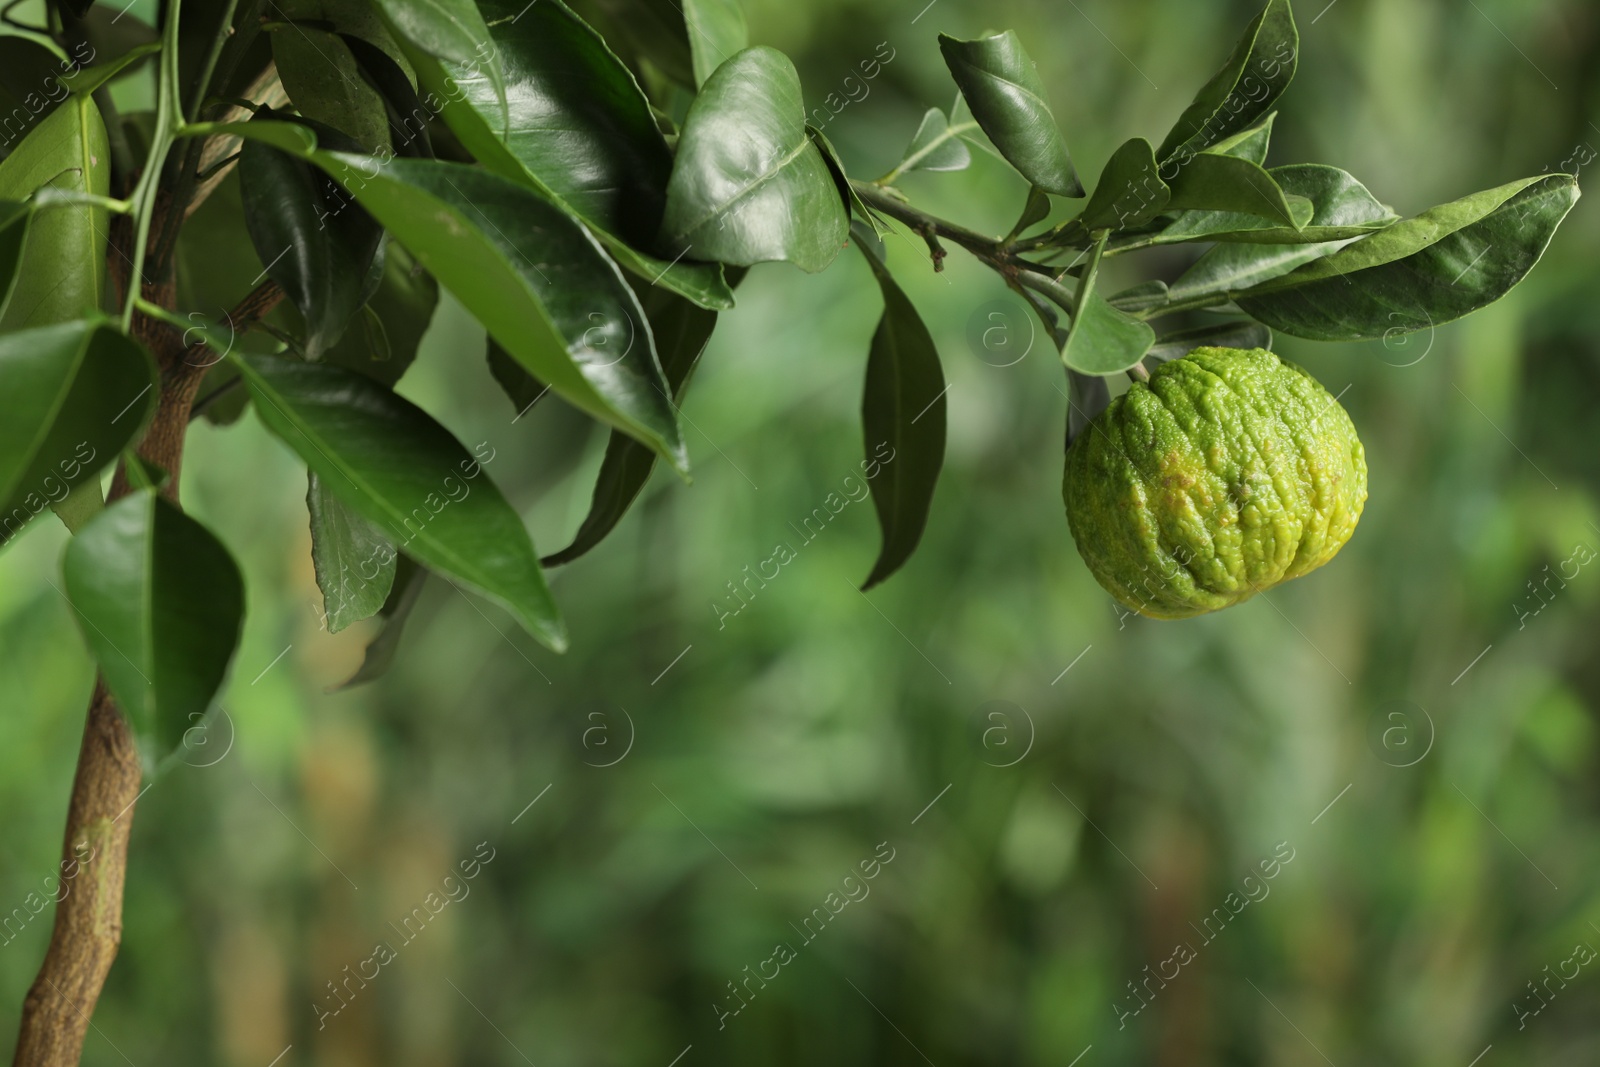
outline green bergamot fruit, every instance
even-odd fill
[[[1348,414],[1310,374],[1262,349],[1197,348],[1182,358],[1164,363],[1144,382],[1135,382],[1086,427],[1067,451],[1063,491],[1070,528],[1085,562],[1101,585],[1124,605],[1150,618],[1185,618],[1228,607],[1282,582],[1305,574],[1330,561],[1355,531],[1368,490],[1364,451]]]

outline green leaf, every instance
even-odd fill
[[[1121,230],[1143,225],[1164,211],[1173,192],[1159,176],[1154,154],[1149,142],[1141,138],[1134,138],[1121,145],[1108,161],[1079,219],[1080,227],[1091,232],[1104,229]]]
[[[495,48],[504,59],[511,90],[508,122],[502,127],[498,99],[466,70],[414,56],[418,77],[435,101],[442,101],[442,115],[453,132],[482,164],[504,177],[529,186],[585,220],[621,267],[707,307],[731,308],[734,300],[717,264],[662,260],[636,248],[652,248],[658,235],[672,156],[643,94],[631,74],[593,31],[557,0],[547,0],[533,7],[504,0],[486,0],[482,9],[493,22],[490,31]]]
[[[503,118],[506,114],[507,90],[500,54],[494,46],[484,19],[473,0],[376,0],[377,6],[402,45],[409,45],[423,54],[466,66],[472,75],[485,75],[493,89]]]
[[[325,362],[360,372],[392,388],[414,361],[421,341],[431,322],[438,300],[438,284],[401,245],[392,242],[385,248],[382,279],[372,297],[338,343],[324,355]]]
[[[1219,141],[1208,149],[1211,153],[1233,156],[1264,167],[1269,150],[1270,138],[1276,115],[1275,111],[1269,113],[1253,126]]]
[[[0,332],[83,319],[98,312],[104,284],[108,222],[105,208],[80,204],[59,204],[41,208],[29,222],[17,275],[0,312]],[[74,95],[36,126],[0,165],[0,201],[22,201],[44,188],[62,192],[107,196],[109,189],[110,159],[105,127],[93,99]]]
[[[502,131],[497,101],[487,85],[459,68],[420,63],[417,70],[425,85],[444,100],[443,118],[477,159],[506,178],[535,184],[587,222],[638,247],[648,248],[660,226],[673,156],[633,76],[599,36],[559,0],[543,0],[530,6],[523,0],[481,0],[480,9],[491,24],[488,32],[504,65],[508,89],[509,125]]]
[[[153,363],[143,348],[105,323],[81,321],[0,334],[0,506],[0,543],[15,535],[30,518],[63,501],[74,487],[88,483],[141,435],[157,405],[157,374]]]
[[[419,158],[434,158],[434,152],[427,123],[435,111],[423,102],[402,53],[399,60],[386,49],[350,33],[341,33],[341,38],[364,76],[381,97],[388,129],[388,142],[398,155]]]
[[[823,156],[807,136],[798,74],[787,57],[772,48],[756,47],[742,51],[718,68],[691,105],[680,137],[668,190],[663,236],[675,254],[745,266],[772,260],[788,260],[808,272],[821,271],[835,258],[847,235],[847,219]]]
[[[1156,154],[1163,163],[1175,158],[1183,160],[1251,125],[1269,110],[1294,77],[1298,58],[1299,37],[1288,0],[1271,0],[1246,30],[1229,59],[1198,94],[1163,141]]]
[[[1079,197],[1085,195],[1046,99],[1044,86],[1032,61],[1012,30],[967,42],[941,34],[938,41],[948,67],[977,122],[1007,161],[1032,184],[1058,196]]]
[[[351,624],[376,614],[386,602],[394,580],[397,554],[393,541],[328,489],[314,471],[308,477],[307,505],[310,519],[311,553],[316,580],[324,600],[323,622],[330,633],[338,632]]]
[[[338,341],[369,295],[367,285],[384,233],[375,220],[326,174],[310,164],[259,141],[248,140],[242,145],[239,166],[243,208],[249,235],[267,275],[277,282],[305,320],[304,348],[308,359],[318,359]],[[268,122],[274,114],[265,107],[253,122]]]
[[[1147,360],[1159,363],[1179,358],[1198,347],[1258,348],[1272,350],[1273,335],[1271,329],[1259,323],[1239,320],[1179,331],[1160,337],[1147,355]]]
[[[1107,375],[1124,371],[1139,363],[1154,342],[1155,334],[1149,325],[1114,307],[1097,292],[1097,280],[1107,238],[1103,234],[1091,250],[1090,258],[1080,278],[1076,296],[1076,308],[1060,355],[1068,369],[1091,375]]]
[[[1318,164],[1298,164],[1275,168],[1268,173],[1281,189],[1302,226],[1296,229],[1277,225],[1257,214],[1223,211],[1196,211],[1183,213],[1150,242],[1158,244],[1198,240],[1268,244],[1291,243],[1317,244],[1360,237],[1379,231],[1399,219],[1391,209],[1377,201],[1363,184],[1342,169]],[[1302,200],[1309,204],[1309,214],[1297,203]]]
[[[624,434],[611,434],[595,486],[590,508],[571,544],[541,561],[547,568],[571,562],[591,550],[615,528],[646,485],[655,463],[655,455]],[[657,345],[666,379],[679,403],[715,326],[716,314],[665,292],[654,291],[642,298]]]
[[[1169,289],[1166,283],[1159,280],[1151,280],[1131,287],[1107,298],[1108,302],[1116,309],[1134,313],[1161,306],[1169,302]]]
[[[720,65],[748,46],[748,32],[745,17],[738,0],[681,0],[696,85],[702,88]]]
[[[268,428],[295,450],[330,491],[418,561],[501,604],[536,638],[558,652],[566,646],[565,630],[539,567],[537,554],[519,516],[481,469],[495,454],[485,441],[473,456],[445,429],[415,405],[361,375],[340,368],[261,357],[235,358],[251,391],[254,408]]]
[[[1317,340],[1366,340],[1432,327],[1453,321],[1502,297],[1532,269],[1580,194],[1575,178],[1559,173],[1524,179],[1433,208],[1277,278],[1234,294],[1239,307],[1276,330]]]
[[[381,167],[364,157],[318,151],[313,158],[345,186],[486,328],[527,370],[581,410],[647,442],[682,471],[688,470],[683,443],[638,301],[595,240],[578,222],[527,188],[473,167],[431,160],[396,159]]]
[[[127,70],[133,65],[147,57],[160,51],[160,41],[150,41],[134,47],[111,61],[86,68],[79,67],[71,74],[60,80],[73,93],[90,94]]]
[[[807,124],[806,131],[821,152],[848,215],[852,214],[870,227],[874,235],[880,239],[887,230],[887,226],[881,223],[876,214],[871,211],[851,184],[842,162],[831,142],[820,129]]]
[[[330,691],[343,690],[375,679],[386,673],[392,664],[405,625],[426,581],[428,571],[403,553],[398,559],[390,593],[378,614],[382,627],[364,651],[363,662],[354,675]]]
[[[874,463],[879,465],[876,477],[867,477],[882,533],[882,547],[873,568],[861,587],[864,591],[887,579],[911,557],[925,529],[946,448],[947,390],[934,340],[914,307],[865,239],[856,242],[875,274],[884,298],[884,309],[870,346],[862,407],[866,470]]]
[[[971,161],[970,150],[961,138],[962,133],[978,129],[976,120],[954,126],[939,108],[930,108],[924,115],[908,148],[893,172],[894,177],[917,170],[936,171],[959,171],[967,168]]]
[[[1290,198],[1271,174],[1250,160],[1207,151],[1197,154],[1169,181],[1171,195],[1166,207],[1168,212],[1187,211],[1221,212],[1258,216],[1275,221],[1294,230],[1299,230],[1311,217],[1314,207],[1304,198]]]
[[[220,689],[237,646],[244,610],[244,590],[240,571],[226,549],[211,532],[150,489],[142,489],[105,508],[68,542],[63,559],[64,586],[105,682],[149,754],[158,758],[179,745],[185,731],[205,712]]]
[[[1051,203],[1047,193],[1035,186],[1030,186],[1029,192],[1017,221],[1007,237],[1008,241],[1016,238],[1033,226],[1043,221],[1050,215]]]
[[[383,98],[362,76],[360,67],[349,45],[336,33],[294,25],[272,33],[272,57],[285,91],[300,114],[340,131],[369,153],[385,151],[391,147],[388,115]],[[248,175],[248,169],[241,158],[241,168]]]

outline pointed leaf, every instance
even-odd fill
[[[866,241],[857,242],[879,282],[885,306],[870,347],[862,409],[867,464],[880,463],[877,475],[868,479],[883,538],[881,552],[862,588],[866,590],[890,577],[911,557],[924,531],[945,455],[947,391],[935,342],[915,309],[881,261],[868,248]]]
[[[1171,195],[1166,207],[1169,212],[1184,211],[1223,212],[1259,216],[1295,230],[1302,228],[1313,214],[1312,204],[1304,198],[1290,198],[1270,173],[1247,159],[1203,151],[1189,161],[1169,182]]]
[[[339,34],[299,25],[272,35],[273,63],[292,104],[301,115],[339,130],[367,152],[377,152],[391,148],[388,115],[382,95],[361,76],[361,68],[349,45]],[[248,175],[248,168],[241,159],[241,170]]]
[[[340,368],[264,357],[234,358],[245,376],[258,415],[269,428],[295,450],[330,491],[420,562],[505,606],[534,637],[559,652],[566,644],[565,632],[522,520],[481,468],[495,456],[486,443],[479,445],[475,459],[452,435],[418,407],[363,376]]]
[[[1219,141],[1208,149],[1211,153],[1234,156],[1264,167],[1269,150],[1271,134],[1277,112],[1269,113],[1254,126]]]
[[[1150,243],[1161,244],[1192,240],[1259,243],[1264,244],[1295,243],[1312,244],[1356,238],[1381,230],[1400,218],[1391,209],[1377,201],[1361,182],[1339,168],[1316,164],[1297,164],[1276,168],[1267,172],[1284,194],[1302,227],[1284,227],[1256,214],[1233,211],[1194,211],[1182,213]],[[1299,199],[1310,203],[1309,215],[1303,214],[1304,208],[1296,210]]]
[[[930,108],[924,115],[907,150],[895,169],[896,175],[920,170],[933,171],[957,171],[966,169],[971,163],[970,151],[961,138],[962,133],[979,129],[975,120],[954,127],[939,108]]]
[[[311,551],[315,577],[324,599],[323,623],[330,633],[338,632],[351,624],[374,615],[384,606],[395,578],[396,553],[394,544],[383,532],[328,490],[314,471],[308,477],[307,505],[310,519]]]
[[[541,561],[548,567],[569,563],[588,552],[612,531],[641,493],[654,467],[655,456],[632,439],[615,432],[611,435],[596,483],[590,508],[571,545]],[[675,296],[657,291],[642,298],[658,347],[667,381],[679,402],[715,326],[716,314]]]
[[[1085,195],[1047,101],[1043,81],[1014,32],[1009,31],[976,40],[963,41],[941,34],[939,42],[945,61],[975,119],[1006,160],[1034,185],[1056,196],[1079,197]]]
[[[414,361],[423,336],[431,323],[438,301],[438,286],[433,276],[416,264],[415,259],[400,245],[391,242],[384,251],[383,275],[375,292],[342,338],[324,357],[326,362],[358,371],[392,388]]]
[[[473,0],[376,0],[376,4],[401,43],[442,60],[465,65],[473,74],[485,76],[493,88],[503,120],[506,108],[507,92],[501,57],[494,45],[484,19]]]
[[[1271,0],[1246,30],[1229,59],[1197,95],[1157,150],[1157,157],[1164,163],[1175,157],[1184,159],[1255,123],[1256,119],[1267,113],[1292,80],[1297,66],[1299,38],[1288,0]]]
[[[106,209],[82,204],[59,204],[40,209],[29,223],[18,270],[0,315],[0,330],[8,331],[81,319],[98,312],[104,283],[108,226]],[[105,127],[95,103],[89,96],[73,96],[37,125],[0,165],[0,201],[20,201],[45,188],[66,192],[108,195],[110,159]]]
[[[578,222],[530,190],[477,168],[432,160],[396,159],[381,167],[364,157],[318,151],[313,158],[345,186],[487,329],[523,367],[581,410],[647,442],[682,471],[688,468],[682,440],[638,301],[594,239]]]
[[[249,235],[267,275],[281,287],[305,320],[304,346],[307,358],[316,360],[338,342],[366,300],[369,275],[384,234],[377,222],[323,171],[302,160],[259,141],[246,140],[241,148],[239,169],[243,207]],[[265,107],[253,122],[269,122],[274,114]],[[323,131],[324,141],[332,131]]]
[[[1149,142],[1141,138],[1134,138],[1121,145],[1108,161],[1079,219],[1082,229],[1092,232],[1103,229],[1121,230],[1140,226],[1162,213],[1173,193],[1159,176],[1154,154]]]
[[[887,228],[868,207],[851,184],[842,162],[832,144],[820,129],[807,124],[806,131],[821,153],[838,190],[847,214],[858,218],[870,228],[874,235],[880,238]]]
[[[663,236],[675,254],[739,265],[786,259],[811,273],[828,266],[846,239],[847,219],[824,158],[806,134],[799,79],[790,59],[772,48],[758,47],[742,51],[717,69],[691,105],[680,138],[669,186]]]
[[[179,745],[186,730],[207,710],[220,689],[236,649],[244,611],[244,590],[240,572],[225,547],[207,529],[150,489],[142,489],[107,507],[68,542],[63,559],[64,588],[104,679],[149,754],[158,758]]]
[[[1433,208],[1286,274],[1235,294],[1236,303],[1249,314],[1277,330],[1317,340],[1363,340],[1428,328],[1455,320],[1502,297],[1532,269],[1580,193],[1571,175],[1558,173],[1525,179]]]
[[[14,536],[27,521],[48,506],[62,502],[73,488],[90,482],[143,432],[157,404],[157,374],[153,363],[143,348],[108,325],[82,321],[0,334],[0,506],[0,542]]]

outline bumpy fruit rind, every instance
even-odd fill
[[[1262,349],[1200,348],[1156,368],[1148,383],[1136,382],[1085,428],[1067,452],[1063,491],[1070,528],[1083,558],[1101,585],[1126,607],[1152,618],[1186,618],[1231,606],[1286,580],[1304,575],[1332,559],[1354,532],[1367,495],[1367,471],[1363,449],[1350,418],[1332,395],[1304,370]]]

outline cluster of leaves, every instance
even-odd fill
[[[61,67],[62,100],[29,114],[28,132],[0,165],[0,483],[6,538],[49,503],[76,532],[65,557],[65,587],[110,687],[154,753],[169,750],[216,696],[233,653],[245,601],[238,569],[216,537],[161,496],[163,474],[132,459],[164,393],[159,372],[129,330],[137,314],[201,336],[215,349],[196,410],[225,423],[247,407],[306,464],[314,562],[331,630],[377,615],[387,622],[356,681],[382,671],[422,579],[430,573],[498,602],[552,649],[567,639],[542,569],[578,558],[614,529],[659,461],[688,474],[678,408],[700,355],[746,266],[775,260],[820,272],[855,238],[882,290],[885,310],[868,352],[862,413],[867,454],[888,443],[897,457],[872,484],[884,545],[866,584],[884,580],[910,557],[925,525],[945,446],[945,386],[933,338],[883,262],[876,237],[897,222],[927,239],[937,266],[947,239],[973,253],[1030,302],[1053,332],[1072,387],[1075,427],[1105,402],[1104,378],[1208,344],[1269,345],[1273,328],[1313,339],[1360,339],[1447,322],[1504,295],[1535,263],[1578,192],[1565,174],[1526,179],[1401,220],[1347,173],[1326,165],[1265,166],[1276,101],[1293,76],[1300,46],[1287,0],[1272,0],[1158,148],[1136,137],[1115,151],[1091,192],[1081,184],[1033,63],[1013,33],[939,43],[960,95],[951,113],[929,110],[897,167],[876,182],[853,181],[821,131],[807,125],[799,75],[782,52],[748,44],[737,0],[595,0],[580,13],[559,0],[282,0],[265,20],[260,0],[169,0],[161,31],[114,38],[83,0],[57,0],[51,11],[56,41],[100,41],[88,67],[28,41],[31,60]],[[486,473],[492,446],[471,449],[397,392],[443,285],[488,331],[488,365],[520,413],[551,392],[613,430],[588,515],[571,545],[541,560],[516,512]],[[990,238],[918,211],[895,185],[901,174],[966,167],[969,142],[996,153],[1030,184],[1016,227]],[[173,250],[176,306],[128,294],[117,318],[106,311],[109,216],[129,225],[136,278],[149,248]],[[1105,258],[1180,241],[1212,245],[1177,281],[1101,292]],[[155,111],[108,116],[103,86],[155,57]],[[241,337],[212,310],[238,302],[265,275],[288,304]],[[1158,334],[1155,319],[1203,307],[1222,316],[1201,328]],[[102,510],[99,475],[124,455],[128,490]],[[120,153],[132,190],[113,198],[111,172]],[[154,224],[163,194],[188,210]],[[1048,226],[1061,201],[1083,208]]]

